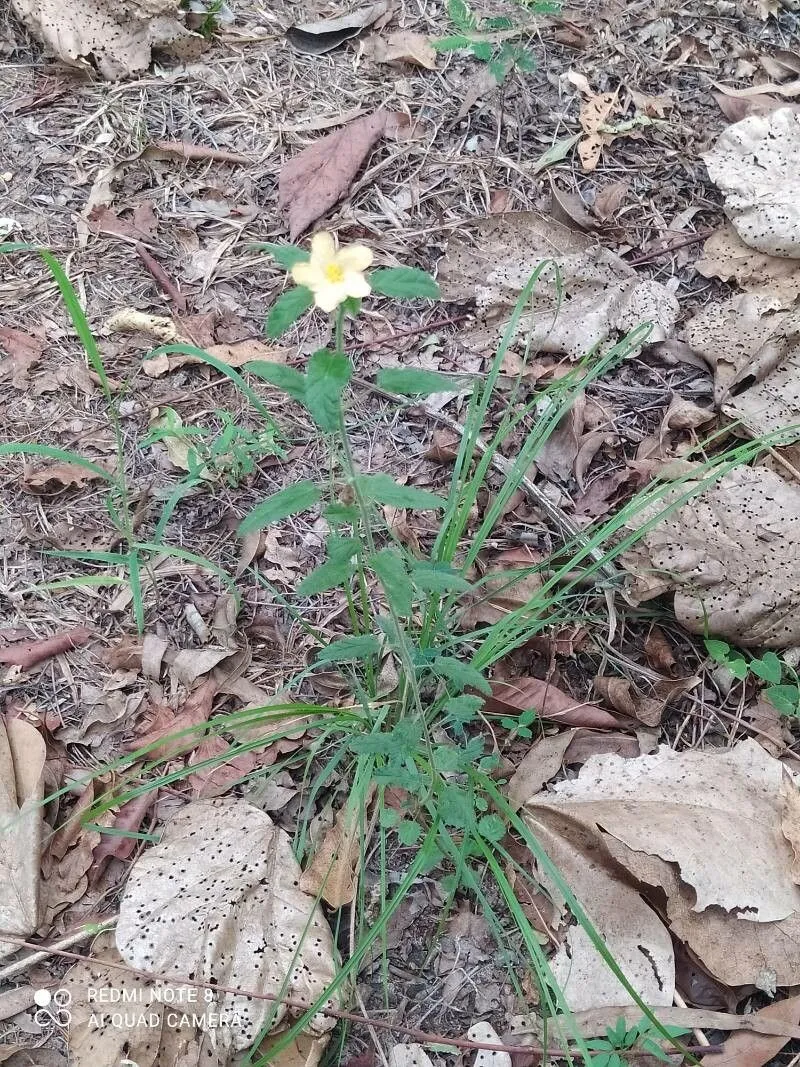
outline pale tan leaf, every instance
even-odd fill
[[[507,795],[510,803],[516,808],[530,800],[552,778],[562,769],[565,754],[577,732],[576,728],[541,738],[534,743],[526,754],[509,781],[507,788]]]
[[[43,775],[46,753],[44,739],[33,726],[21,719],[0,717],[0,828],[4,846],[0,854],[0,930],[26,938],[37,928],[39,920],[39,861],[42,843],[42,817]],[[0,958],[16,952],[17,945],[0,940]]]
[[[800,562],[796,548],[800,534],[800,488],[764,467],[741,467],[723,476],[717,483],[649,528],[635,548],[623,556],[624,566],[632,575],[627,594],[634,603],[674,590],[674,609],[679,622],[693,633],[718,636],[743,646],[783,647],[800,643]],[[636,526],[651,520],[664,508],[664,501],[636,517]],[[686,483],[679,491],[684,493],[692,483]]]
[[[10,327],[0,326],[0,346],[7,354],[8,358],[0,361],[0,381],[8,380],[13,387],[20,390],[27,388],[29,371],[39,360],[47,344],[42,338]]]
[[[367,44],[367,52],[376,63],[399,64],[406,63],[430,70],[436,69],[436,52],[431,43],[429,38],[422,34],[410,31],[401,30],[390,34],[387,38],[372,37]]]
[[[273,996],[276,1000],[254,1000],[242,995],[220,992],[204,1005],[207,1011],[225,1011],[236,1018],[227,1031],[236,1050],[247,1049],[269,1018],[273,1030],[303,1013],[298,1004],[310,1005],[333,979],[337,967],[331,933],[318,905],[299,888],[300,871],[287,834],[276,827],[264,812],[240,799],[191,801],[168,824],[160,843],[144,851],[133,865],[122,900],[116,940],[123,958],[132,966],[166,979],[193,974],[198,980]],[[306,1030],[319,1037],[335,1026],[335,1018],[317,1015]]]
[[[761,1067],[774,1059],[790,1039],[782,1036],[778,1037],[761,1034],[740,1032],[727,1039],[722,1054],[715,1057],[711,1055],[701,1058],[700,1062],[703,1067],[710,1067],[712,1060],[720,1067]],[[783,1020],[790,1023],[800,1023],[800,996],[793,996],[759,1009],[755,1014],[763,1018]]]
[[[774,292],[786,292],[788,296],[800,295],[800,260],[769,255],[755,250],[743,242],[732,225],[728,223],[708,238],[703,247],[703,256],[694,263],[695,269],[705,277],[717,277],[725,281],[734,281],[742,288],[747,290],[767,288]]]
[[[303,873],[300,882],[300,888],[312,897],[321,896],[332,908],[337,909],[353,901],[358,886],[357,873],[362,852],[367,807],[369,803],[369,796],[363,806],[347,802],[337,815],[334,824],[327,832],[315,852],[311,863]]]

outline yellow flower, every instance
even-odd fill
[[[318,232],[311,238],[311,253],[308,261],[295,264],[290,272],[294,282],[310,289],[314,295],[315,305],[326,312],[331,312],[349,298],[364,298],[372,291],[364,273],[373,261],[373,251],[362,245],[354,244],[338,249],[333,235],[327,232]]]

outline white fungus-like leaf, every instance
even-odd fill
[[[130,965],[168,980],[172,976],[243,991],[242,995],[221,991],[215,996],[216,1011],[229,1018],[235,1048],[247,1048],[266,1022],[274,1029],[286,1024],[318,999],[335,976],[336,964],[331,931],[314,899],[299,889],[300,870],[286,833],[276,827],[265,813],[242,800],[222,798],[192,802],[170,822],[160,843],[144,852],[133,866],[122,901],[116,938],[120,953]],[[318,1036],[332,1029],[335,1019],[318,1013],[307,1028]],[[277,998],[270,1000],[249,998],[244,991]]]

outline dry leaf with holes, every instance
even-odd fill
[[[3,848],[0,854],[0,930],[25,938],[35,931],[39,923],[39,860],[42,848],[43,776],[46,754],[44,739],[33,726],[21,719],[0,717],[0,824],[3,836]],[[18,946],[0,939],[0,959],[18,951]]]
[[[286,214],[292,242],[348,193],[351,185],[376,142],[382,137],[408,122],[403,114],[390,112],[381,108],[316,141],[285,163],[279,175],[279,206]]]
[[[436,69],[436,52],[427,36],[419,33],[401,30],[391,34],[386,38],[372,36],[365,46],[365,51],[374,62],[391,64],[409,64],[431,70]]]
[[[703,155],[710,177],[724,194],[726,212],[743,242],[768,255],[800,258],[800,202],[797,196],[797,160],[800,153],[800,113],[790,108],[782,108],[766,115],[752,115],[729,127],[722,133],[713,149]]]
[[[410,1043],[393,1046],[389,1053],[388,1059],[389,1067],[433,1067],[433,1063],[422,1045]]]
[[[736,986],[754,982],[768,953],[782,985],[796,983],[800,974],[800,944],[795,933],[800,920],[800,890],[792,878],[792,823],[785,818],[785,806],[798,804],[797,786],[784,783],[784,767],[752,740],[725,751],[689,751],[678,754],[663,745],[655,754],[627,760],[612,755],[594,757],[585,764],[578,778],[557,783],[551,790],[534,798],[523,810],[530,827],[591,918],[623,972],[646,1002],[654,1006],[671,1004],[674,990],[674,959],[669,930],[641,898],[649,886],[664,891],[668,926],[718,979]],[[550,965],[573,1011],[631,1002],[579,925],[573,926]],[[556,886],[550,889],[568,910]]]
[[[496,1050],[484,1049],[477,1049],[473,1067],[512,1067],[512,1058],[510,1053]],[[487,1021],[481,1021],[472,1025],[467,1032],[467,1040],[483,1044],[503,1044],[495,1029]]]
[[[773,256],[755,250],[741,240],[732,224],[728,223],[708,237],[703,247],[703,256],[694,263],[695,269],[705,277],[717,277],[724,281],[734,282],[746,290],[766,288],[775,293],[784,293],[788,296],[800,296],[800,260],[792,258]]]
[[[38,39],[59,59],[71,65],[86,67],[91,59],[104,78],[116,79],[147,69],[151,60],[151,51],[190,38],[182,23],[179,0],[11,0],[12,10]]]
[[[449,239],[445,256],[438,263],[438,277],[443,299],[461,303],[474,300],[488,325],[461,337],[468,345],[481,350],[506,328],[517,300],[535,270],[545,261],[555,262],[562,291],[560,295],[555,268],[545,267],[530,297],[519,330],[539,351],[563,353],[578,359],[603,342],[648,320],[654,326],[648,342],[661,341],[673,332],[678,310],[677,299],[663,285],[640,275],[619,257],[589,237],[536,212],[506,212],[466,223]]]
[[[796,550],[800,535],[800,486],[786,482],[768,468],[743,466],[724,475],[718,482],[647,529],[638,544],[623,556],[623,564],[631,575],[627,595],[636,604],[671,591],[675,593],[674,608],[679,623],[694,633],[718,636],[739,645],[778,648],[800,644],[800,559]],[[639,514],[630,526],[643,526],[657,516],[669,502],[669,497]],[[690,489],[691,481],[672,491],[676,497]]]
[[[193,974],[197,980],[228,988],[249,990],[275,999],[263,1000],[221,991],[203,1005],[206,1012],[226,1012],[235,1020],[225,1031],[237,1051],[248,1047],[268,1020],[273,1030],[284,1029],[321,995],[334,978],[337,965],[331,932],[318,904],[299,888],[300,869],[292,850],[291,839],[259,809],[240,799],[191,801],[167,825],[160,843],[144,851],[132,866],[122,899],[115,941],[124,960],[132,966],[167,980]],[[306,1030],[317,1038],[329,1033],[337,1020],[317,1014],[309,1023]]]
[[[581,102],[579,120],[585,136],[579,141],[577,149],[584,171],[588,173],[596,169],[603,147],[613,141],[613,136],[606,132],[600,132],[618,106],[618,91],[612,93],[596,94],[591,93]]]

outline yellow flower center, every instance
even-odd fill
[[[338,264],[334,263],[329,263],[324,269],[324,273],[326,278],[330,283],[337,284],[342,282],[344,278],[344,272]]]

